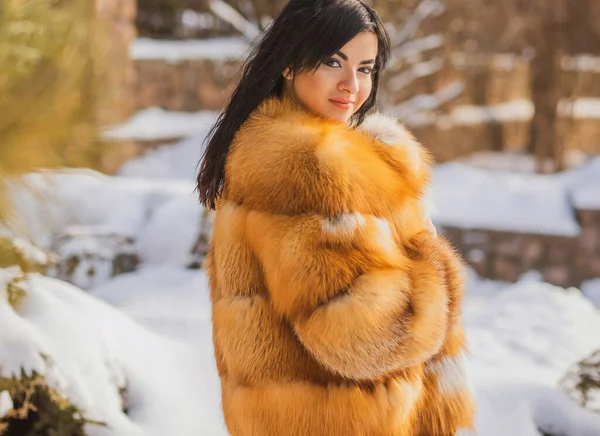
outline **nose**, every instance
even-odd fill
[[[352,95],[358,93],[359,88],[358,77],[354,71],[349,71],[343,78],[340,82],[338,86],[338,90],[348,92]]]

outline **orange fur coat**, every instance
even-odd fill
[[[237,133],[227,157],[224,193],[217,206],[211,248],[206,263],[211,288],[214,348],[222,387],[222,403],[228,431],[234,436],[449,436],[473,426],[474,402],[463,365],[465,341],[460,315],[463,286],[463,265],[447,241],[427,231],[420,200],[429,177],[429,156],[400,125],[380,115],[369,116],[358,130],[311,115],[287,101],[269,99],[259,107]]]

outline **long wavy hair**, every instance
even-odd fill
[[[206,207],[213,209],[223,190],[225,161],[232,141],[236,132],[263,100],[273,96],[281,96],[284,89],[283,71],[288,68],[293,72],[306,72],[316,70],[324,60],[330,57],[361,32],[373,32],[378,38],[378,50],[373,75],[373,86],[370,96],[351,119],[352,125],[360,125],[369,111],[375,105],[380,75],[390,56],[390,40],[381,20],[374,10],[360,0],[290,0],[257,43],[244,64],[240,81],[234,91],[228,104],[211,129],[206,139],[207,145],[202,155],[200,168],[197,178],[197,186],[200,202]]]

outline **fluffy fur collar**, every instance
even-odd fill
[[[407,130],[392,119],[380,114],[374,114],[367,117],[362,125],[357,129],[313,115],[288,100],[272,98],[262,103],[239,130],[231,145],[226,164],[224,199],[252,209],[284,214],[314,213],[330,216],[353,212],[384,216],[410,202],[418,201],[422,195],[429,177],[430,155],[421,147]]]

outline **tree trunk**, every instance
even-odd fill
[[[540,24],[534,38],[534,45],[536,52],[531,69],[531,80],[532,98],[535,109],[532,126],[530,151],[535,155],[537,172],[544,173],[559,171],[565,168],[563,143],[558,135],[557,122],[557,108],[560,98],[561,73],[560,62],[564,52],[565,41],[563,24],[565,17],[565,0],[556,0],[544,5]]]

